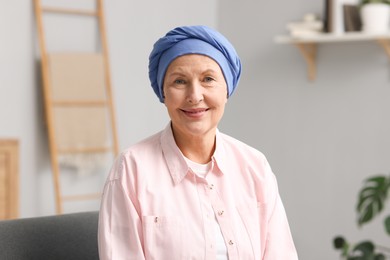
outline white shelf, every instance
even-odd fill
[[[317,45],[324,43],[350,42],[365,41],[372,41],[376,42],[382,46],[386,53],[390,59],[390,33],[378,34],[371,34],[359,32],[349,32],[347,33],[339,34],[323,33],[316,35],[300,37],[294,37],[286,35],[279,35],[274,38],[275,43],[282,44],[293,44],[298,48],[305,59],[307,64],[307,72],[309,80],[314,81],[316,77],[316,61]]]
[[[335,34],[327,33],[323,33],[316,35],[300,37],[294,37],[286,35],[280,35],[275,37],[274,42],[284,44],[299,43],[318,43],[341,42],[364,41],[372,41],[380,39],[385,39],[390,40],[390,33],[380,34],[371,34],[359,32],[347,32],[349,33]]]

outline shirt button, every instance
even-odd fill
[[[212,190],[214,186],[214,184],[210,184],[209,187],[210,190]]]
[[[232,240],[229,240],[229,245],[233,245],[234,244]]]
[[[219,216],[222,216],[224,214],[224,210],[220,210],[218,213]]]

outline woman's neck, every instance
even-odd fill
[[[207,163],[210,161],[215,149],[215,139],[216,131],[214,130],[207,133],[203,135],[197,136],[199,135],[187,135],[179,131],[175,131],[172,126],[173,135],[176,143],[179,148],[185,157],[195,162],[203,164]]]

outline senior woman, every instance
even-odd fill
[[[149,58],[149,76],[154,92],[167,109],[170,121],[164,130],[138,143],[121,153],[111,170],[104,188],[99,219],[99,259],[157,259],[161,260],[208,259],[241,259],[293,260],[298,259],[275,177],[264,155],[255,149],[218,131],[217,127],[224,113],[225,105],[237,86],[241,72],[241,63],[234,48],[225,37],[215,30],[205,26],[184,26],[173,29],[155,43]]]

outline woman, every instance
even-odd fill
[[[237,86],[241,72],[241,63],[233,47],[226,38],[216,31],[206,26],[186,26],[173,29],[155,43],[149,59],[149,77],[153,88],[160,101],[165,104],[171,120],[164,130],[132,146],[121,154],[112,168],[104,188],[99,221],[99,249],[100,259],[159,259],[163,260],[204,259],[249,259],[286,260],[298,259],[283,206],[279,195],[275,177],[263,154],[243,143],[218,131],[217,126],[223,115],[225,105]]]

